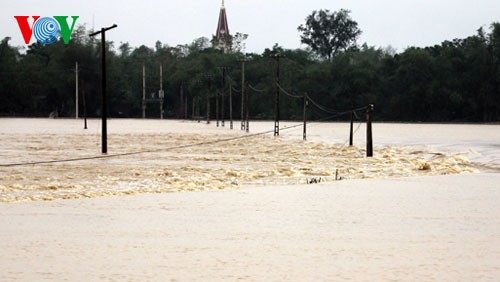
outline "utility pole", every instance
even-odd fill
[[[212,84],[211,77],[212,76],[208,75],[208,91],[206,93],[206,115],[207,113],[206,122],[208,124],[210,124],[210,97],[209,93],[211,89]]]
[[[87,116],[86,103],[86,99],[85,90],[83,86],[83,82],[82,84],[82,88],[83,88],[82,94],[83,102],[83,107],[84,123],[84,129],[88,129],[87,124]]]
[[[193,97],[192,100],[192,114],[191,119],[194,120],[195,114],[195,97]]]
[[[187,102],[187,96],[185,99],[184,95],[183,82],[181,82],[180,91],[180,117],[184,119],[185,119],[185,113],[184,115],[185,109],[185,105]]]
[[[225,96],[226,78],[226,71],[227,67],[223,66],[222,69],[222,89],[221,96],[222,94],[221,101],[222,106],[221,111],[221,126],[224,127],[225,127]]]
[[[351,112],[350,129],[349,146],[353,146],[353,139],[354,133],[353,135],[354,122],[354,118],[355,112],[354,114],[354,110],[353,108]]]
[[[275,106],[275,115],[274,132],[274,136],[279,136],[279,132],[280,112],[280,56],[281,55],[277,54],[273,57],[276,59],[276,85]]]
[[[184,99],[184,119],[188,120],[188,106],[189,96],[187,91],[184,93],[184,82],[182,82],[181,85],[181,91],[183,92],[185,96]]]
[[[143,89],[142,106],[142,118],[145,119],[146,117],[146,76],[145,65],[143,62]]]
[[[79,71],[78,66],[78,62],[76,62],[75,71],[75,86],[75,109],[76,107],[75,118],[78,119],[79,117],[79,96],[78,77],[78,73]]]
[[[91,34],[88,36],[92,37],[98,34],[101,34],[101,43],[102,75],[102,79],[101,83],[102,89],[102,153],[107,155],[107,108],[106,85],[106,45],[105,32],[118,26],[115,23],[113,26],[107,28],[103,28],[99,31]]]
[[[247,134],[249,131],[249,92],[251,91],[246,91],[245,96],[245,120],[246,122],[245,127]]]
[[[160,103],[160,119],[163,119],[164,117],[164,112],[163,108],[164,98],[163,83],[163,77],[162,64],[160,64],[160,89],[159,93]]]
[[[246,95],[245,94],[245,60],[241,60],[242,66],[242,77],[241,88],[242,86],[241,93],[241,130],[245,130],[246,127],[245,122],[246,117],[245,112]]]
[[[215,111],[216,121],[216,126],[219,127],[219,93],[216,89],[215,94],[215,109],[216,107]]]
[[[196,114],[198,118],[197,119],[199,124],[201,121],[201,116],[200,101],[201,97],[197,97],[196,102],[197,103],[196,110]]]
[[[232,96],[232,87],[233,86],[229,85],[229,107],[230,123],[230,128],[232,131],[233,127],[233,113]]]
[[[372,120],[373,116],[374,106],[373,104],[369,104],[367,108],[367,150],[367,157],[373,157],[373,146],[372,127]]]
[[[307,139],[307,110],[308,104],[307,93],[304,93],[304,97],[303,114],[303,141],[306,141]]]

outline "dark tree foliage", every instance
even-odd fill
[[[20,104],[16,96],[16,77],[19,77],[20,75],[17,71],[17,63],[19,56],[18,50],[9,46],[9,42],[10,38],[6,36],[0,43],[0,113],[10,114],[14,114],[20,111]]]
[[[425,48],[409,48],[400,53],[366,45],[353,49],[345,48],[329,60],[318,58],[313,50],[285,49],[277,44],[260,54],[236,52],[226,54],[212,47],[208,38],[199,38],[189,44],[172,47],[158,41],[153,48],[146,46],[132,47],[127,43],[118,43],[115,51],[113,42],[108,42],[108,102],[110,117],[142,117],[142,67],[146,67],[146,94],[157,93],[160,87],[160,63],[163,68],[163,88],[166,94],[164,108],[166,118],[183,118],[187,105],[189,117],[198,98],[201,102],[200,114],[205,115],[207,94],[211,105],[211,116],[215,119],[215,95],[225,93],[225,119],[229,118],[229,88],[232,87],[233,117],[239,120],[241,107],[241,60],[246,59],[245,86],[250,98],[250,118],[274,119],[274,105],[276,64],[275,55],[280,54],[280,84],[287,92],[301,97],[305,91],[322,109],[310,104],[309,119],[331,119],[332,112],[340,112],[374,103],[376,107],[375,117],[379,120],[410,121],[499,122],[500,116],[500,23],[493,23],[489,29],[479,29],[476,34],[463,39],[455,39]],[[85,27],[78,27],[69,45],[60,42],[50,45],[32,44],[24,51],[9,44],[9,37],[0,41],[0,116],[33,116],[46,117],[52,112],[58,112],[60,117],[75,116],[75,62],[79,63],[79,109],[82,116],[84,95],[89,117],[100,116],[100,42],[89,37]],[[281,99],[281,115],[283,119],[302,119],[302,100],[282,94]],[[148,105],[147,118],[159,118],[159,106]],[[225,68],[226,80],[221,78]],[[345,115],[334,119],[348,119]]]
[[[348,10],[342,9],[337,12],[331,12],[328,10],[313,11],[312,14],[307,17],[305,25],[300,25],[297,30],[301,32],[301,42],[310,46],[313,51],[317,53],[321,57],[331,59],[341,52],[346,51],[356,46],[356,42],[361,33],[357,23],[350,16],[350,11]]]

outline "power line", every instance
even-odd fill
[[[248,84],[248,87],[252,90],[256,92],[260,92],[261,93],[265,92],[265,90],[261,90],[257,89],[250,84]]]
[[[124,153],[85,157],[65,159],[57,160],[53,160],[30,162],[16,163],[0,164],[0,167],[13,167],[17,166],[40,165],[44,164],[65,163],[70,162],[90,160],[103,159],[127,156],[136,155],[147,153],[152,153],[164,151],[169,151],[178,149],[182,149],[206,145],[217,144],[217,143],[228,142],[263,135],[275,132],[274,128],[273,130],[270,130],[252,134],[234,137],[218,139],[217,140],[194,143],[180,146],[173,146],[161,149],[153,150],[148,150]],[[319,122],[324,121],[338,117],[352,112],[356,113],[358,111],[367,109],[367,107],[362,107],[348,111],[337,113],[318,120]],[[304,125],[302,124],[294,125],[280,128],[280,130],[287,130],[295,128]],[[359,129],[361,124],[360,123],[355,131],[356,133]],[[359,119],[357,115],[355,116]]]
[[[300,96],[288,93],[284,88],[283,89],[279,83],[276,83],[276,85],[284,94],[293,98],[298,98],[302,99],[303,97],[304,96]]]
[[[309,101],[315,106],[319,109],[327,113],[332,114],[337,114],[337,111],[327,109],[321,106],[316,102],[312,99],[311,98],[308,94],[307,96],[308,100]]]
[[[263,135],[275,132],[272,130],[266,131],[252,134],[234,137],[218,139],[217,140],[201,142],[189,144],[178,146],[173,146],[161,149],[153,150],[148,150],[132,152],[116,154],[75,158],[56,160],[38,161],[32,162],[16,163],[4,164],[0,164],[0,167],[11,167],[20,166],[35,165],[48,164],[61,163],[90,160],[104,159],[127,156],[136,155],[147,153],[152,153],[164,151],[169,151],[178,149],[182,149],[201,146],[233,141]],[[285,127],[281,130],[287,130],[296,127],[301,126],[301,124],[292,126]]]

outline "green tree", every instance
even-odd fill
[[[493,75],[494,91],[493,89],[494,95],[494,101],[497,101],[494,103],[495,107],[497,121],[500,117],[500,107],[497,102],[500,98],[500,22],[496,22],[491,25],[491,32],[489,36],[489,43],[493,58],[492,62],[493,64],[493,69],[492,71]]]
[[[8,43],[11,38],[6,36],[0,43],[0,110],[0,114],[4,114],[8,113],[11,114],[15,111],[17,106],[16,95],[16,79],[18,74],[15,72],[19,55],[18,51],[14,48],[8,45]]]
[[[308,45],[315,52],[321,57],[331,59],[341,52],[346,51],[356,46],[356,42],[361,33],[357,23],[350,16],[350,10],[341,9],[339,12],[331,12],[328,10],[313,11],[312,14],[307,17],[305,25],[299,25],[298,30],[301,34],[301,42]]]

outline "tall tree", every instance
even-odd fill
[[[299,25],[298,30],[301,34],[301,42],[310,46],[312,50],[322,57],[330,59],[336,56],[339,52],[346,51],[356,46],[356,42],[361,33],[362,33],[358,26],[357,22],[350,17],[350,10],[341,9],[339,12],[331,12],[328,10],[313,11],[312,14],[307,17],[305,25]]]
[[[493,60],[493,71],[494,78],[493,76],[494,86],[494,100],[497,101],[500,97],[500,22],[496,22],[491,25],[491,32],[489,36],[489,40],[492,52]],[[496,112],[497,118],[500,118],[500,108],[496,102],[495,104],[496,108]]]
[[[15,71],[17,64],[19,53],[17,49],[10,46],[9,43],[10,37],[6,37],[0,41],[0,101],[0,113],[11,113],[17,110],[18,103],[16,93],[16,84],[17,74]]]

